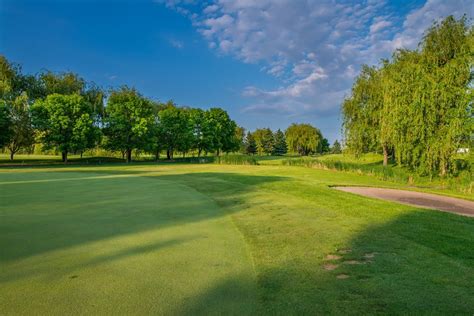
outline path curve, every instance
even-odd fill
[[[339,186],[334,188],[341,191],[348,192],[374,198],[393,201],[403,204],[424,208],[435,209],[467,216],[474,217],[474,202],[466,200],[450,197],[427,193],[403,190],[367,187],[349,187]]]

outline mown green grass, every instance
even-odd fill
[[[474,219],[371,199],[331,189],[329,185],[373,185],[399,187],[404,185],[380,180],[367,176],[327,170],[281,166],[245,166],[206,164],[123,165],[17,169],[0,169],[0,314],[303,314],[367,314],[382,313],[471,314],[474,307]],[[333,271],[323,269],[328,254],[339,254],[343,258],[329,262],[340,265]],[[346,274],[350,278],[338,279],[339,274]],[[340,253],[340,249],[351,249],[347,254]],[[355,259],[359,264],[343,263]]]

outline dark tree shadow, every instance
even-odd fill
[[[194,298],[182,309],[191,315],[225,311],[225,314],[284,315],[349,314],[470,314],[474,309],[474,219],[434,211],[414,209],[390,222],[366,229],[337,251],[332,253],[342,257],[337,260],[328,260],[315,261],[312,267],[290,263],[274,268],[257,267],[258,302],[245,310],[229,297],[222,297],[222,292],[229,287],[250,287],[247,280],[238,275],[223,281],[207,292]],[[328,263],[338,266],[329,272],[322,267]],[[329,254],[320,254],[324,257]],[[223,307],[226,302],[231,302]]]
[[[280,181],[282,177],[268,177],[223,173],[198,173],[163,176],[140,176],[140,172],[121,172],[128,175],[133,174],[138,176],[120,177],[92,178],[96,173],[89,172],[90,179],[81,178],[75,172],[64,172],[64,177],[78,176],[77,180],[23,183],[17,183],[0,185],[0,216],[0,262],[9,262],[47,252],[71,247],[108,238],[150,230],[206,220],[227,215],[230,210],[223,210],[217,206],[209,207],[214,202],[193,188],[198,187],[214,186],[224,179],[231,178],[235,186],[239,186],[233,197],[233,202],[239,199],[245,199],[242,195],[267,182]],[[98,173],[100,175],[115,174],[113,170]]]
[[[200,236],[191,237],[184,238],[172,239],[131,247],[114,252],[111,254],[107,254],[95,256],[88,260],[78,262],[62,267],[60,271],[51,272],[51,267],[43,265],[39,266],[34,265],[30,265],[25,268],[16,270],[11,273],[0,277],[0,283],[7,282],[33,276],[43,275],[44,276],[51,279],[52,277],[61,278],[68,275],[72,278],[77,277],[77,275],[72,275],[76,270],[100,265],[106,263],[152,252],[157,251],[164,248],[176,246],[194,239],[202,237]]]

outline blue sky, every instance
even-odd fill
[[[331,142],[340,136],[340,105],[360,67],[364,63],[373,64],[386,57],[396,48],[415,48],[425,29],[435,20],[451,14],[474,16],[473,2],[466,0],[369,1],[237,0],[200,1],[186,0],[104,0],[100,1],[84,0],[0,0],[0,52],[10,60],[21,64],[26,73],[35,73],[43,69],[58,71],[73,71],[105,88],[115,87],[125,84],[135,87],[148,97],[163,101],[172,99],[180,105],[208,108],[214,106],[224,107],[240,125],[248,129],[260,127],[285,128],[293,122],[306,122],[317,126]]]

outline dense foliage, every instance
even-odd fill
[[[109,149],[122,152],[126,157],[127,161],[130,162],[132,158],[132,150],[136,150],[145,149],[153,124],[153,108],[151,102],[139,94],[136,90],[124,87],[119,90],[113,91],[108,99],[107,106],[107,112],[104,121],[104,126],[103,130],[105,137],[104,146]]]
[[[457,20],[451,16],[428,29],[417,50],[397,50],[391,60],[384,60],[379,67],[363,66],[360,74],[354,83],[350,97],[345,100],[342,107],[347,148],[357,154],[374,151],[384,153],[384,165],[388,164],[389,156],[399,164],[419,173],[432,175],[439,174],[443,176],[456,171],[455,157],[458,149],[469,147],[470,140],[474,132],[473,109],[474,28],[468,25],[466,17]]]
[[[61,153],[65,163],[70,153],[79,154],[91,149],[119,153],[129,162],[133,159],[133,154],[150,153],[158,160],[161,152],[165,152],[168,159],[173,159],[176,152],[184,157],[189,153],[198,157],[204,155],[238,152],[250,155],[284,155],[288,152],[304,155],[329,152],[329,143],[322,136],[319,130],[308,124],[294,124],[284,132],[279,129],[274,132],[269,128],[257,129],[253,132],[247,131],[234,122],[225,110],[216,107],[205,110],[197,108],[179,107],[172,101],[161,103],[146,98],[133,88],[123,87],[113,89],[106,94],[103,90],[72,72],[56,73],[45,71],[35,76],[22,74],[20,67],[7,61],[4,57],[0,55],[0,149],[9,150],[12,161],[15,154],[21,150],[31,152],[38,143],[40,150],[48,150]],[[248,163],[253,163],[253,158],[224,158],[220,163],[244,160]]]
[[[47,96],[46,99],[36,101],[32,109],[34,120],[33,119],[34,126],[39,132],[40,139],[46,148],[54,148],[61,152],[63,161],[67,162],[68,153],[73,152],[82,152],[95,146],[100,136],[99,130],[94,124],[92,112],[90,104],[81,96],[77,94],[65,95],[55,93]]]
[[[322,146],[321,147],[323,138],[321,133],[318,129],[314,127],[309,124],[293,124],[286,130],[285,134],[288,147],[291,152],[306,156],[312,153],[321,152]]]

